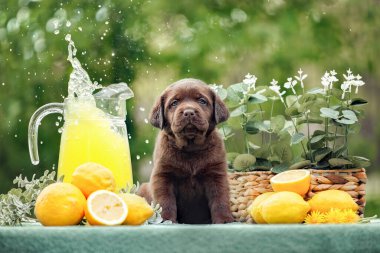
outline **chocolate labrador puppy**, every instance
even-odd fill
[[[154,166],[151,177],[150,182],[142,185],[138,193],[150,202],[153,200],[161,205],[163,218],[174,222],[192,224],[229,223],[233,221],[229,204],[229,192],[224,144],[215,127],[218,123],[228,120],[229,114],[227,108],[218,96],[202,81],[195,79],[182,79],[169,86],[162,94],[153,108],[150,117],[151,124],[161,130],[157,138],[154,153]]]

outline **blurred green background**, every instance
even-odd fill
[[[380,2],[373,0],[356,1],[352,0],[291,1],[277,0],[255,1],[250,0],[180,1],[150,0],[63,1],[49,0],[0,0],[0,193],[7,192],[12,186],[12,179],[19,174],[30,176],[35,173],[40,176],[43,170],[57,168],[60,136],[57,115],[49,116],[42,122],[39,135],[41,164],[33,167],[28,156],[27,129],[29,118],[38,107],[51,102],[61,102],[67,94],[67,83],[72,69],[67,60],[67,43],[63,38],[70,32],[78,50],[77,56],[93,80],[105,85],[122,81],[130,83],[136,97],[128,102],[128,130],[131,135],[130,144],[135,180],[146,181],[152,167],[152,153],[156,132],[146,121],[151,107],[158,94],[171,82],[186,77],[193,77],[225,86],[241,81],[246,73],[250,72],[258,77],[258,84],[267,84],[274,78],[283,84],[288,76],[295,75],[300,66],[308,75],[307,84],[320,85],[320,78],[326,70],[334,69],[340,74],[349,68],[362,75],[366,85],[360,92],[370,102],[365,108],[367,116],[362,123],[361,135],[351,137],[351,149],[353,153],[370,158],[373,164],[368,170],[369,177],[366,215],[380,214],[380,178],[377,166],[380,162],[380,121],[378,114],[380,87],[380,64],[378,60],[380,53]],[[235,144],[226,144],[229,150],[240,143],[238,138]]]

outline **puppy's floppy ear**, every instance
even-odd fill
[[[164,109],[164,96],[162,95],[156,102],[150,114],[150,122],[154,127],[158,128],[163,129],[165,124]]]
[[[226,121],[229,117],[229,112],[225,104],[224,103],[216,93],[212,91],[213,93],[213,101],[214,115],[214,119],[216,124]]]

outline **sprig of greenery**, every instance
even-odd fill
[[[369,160],[363,157],[353,156],[349,153],[348,147],[349,135],[358,131],[360,125],[359,119],[364,112],[356,107],[367,103],[365,99],[351,97],[364,83],[359,75],[353,75],[350,69],[343,75],[344,79],[340,86],[337,85],[338,79],[334,70],[326,72],[321,79],[322,88],[313,88],[307,91],[304,86],[304,81],[308,76],[300,69],[297,76],[287,78],[286,82],[281,87],[275,79],[267,86],[256,86],[257,78],[253,75],[248,74],[242,83],[234,84],[225,89],[221,86],[213,85],[214,90],[224,99],[231,112],[231,119],[222,126],[221,132],[225,140],[237,133],[235,123],[239,122],[244,138],[244,152],[255,156],[255,163],[243,167],[247,170],[271,170],[277,173],[289,169],[296,169],[308,167],[319,169],[365,167],[370,165]],[[284,113],[279,115],[273,115],[274,100],[279,100],[284,106]],[[266,101],[271,101],[269,119],[264,116],[264,109]],[[261,146],[255,144],[249,136],[261,134]],[[228,155],[231,159],[240,158],[235,152]],[[233,161],[228,161],[229,169],[234,170]],[[298,83],[302,90],[301,94],[297,93]],[[297,146],[303,149],[303,154],[298,150]]]
[[[14,179],[13,183],[17,184],[17,188],[13,188],[6,194],[0,194],[0,225],[4,226],[8,226],[21,225],[22,222],[28,222],[35,221],[35,217],[33,211],[37,197],[44,187],[56,182],[55,177],[56,174],[55,171],[49,172],[47,169],[41,177],[36,179],[34,174],[30,181],[25,177],[19,176]]]

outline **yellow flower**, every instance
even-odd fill
[[[357,215],[354,211],[350,209],[347,209],[342,211],[343,223],[357,223],[360,219],[359,215]]]
[[[313,211],[309,214],[308,214],[304,221],[307,224],[321,224],[325,222],[325,215],[318,211]]]
[[[344,223],[344,218],[343,216],[344,212],[340,209],[333,208],[326,212],[325,217],[325,223],[330,223],[335,224],[340,223]]]

